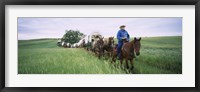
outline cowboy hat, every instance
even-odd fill
[[[127,27],[125,25],[121,25],[120,28],[125,27]]]

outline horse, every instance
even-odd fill
[[[98,46],[97,46],[99,49],[99,53],[98,51],[99,55],[98,56],[99,58],[103,56],[103,48],[104,40],[103,42],[104,37],[100,37],[98,41],[97,40]]]
[[[117,48],[118,44],[115,44],[112,48],[111,55],[112,59],[111,63],[116,62],[117,54]]]
[[[71,47],[74,48],[78,48],[79,44],[78,46],[78,43],[74,43],[74,45],[73,43]]]
[[[85,39],[83,39],[80,44],[80,47],[85,47]]]
[[[135,54],[135,52],[138,57],[140,54],[140,49],[141,45],[140,40],[141,42],[141,36],[138,40],[138,38],[133,38],[135,39],[130,42],[124,41],[122,42],[124,42],[122,47],[121,50],[121,56],[120,63],[122,67],[123,59],[125,59],[126,63],[126,68],[129,69],[128,60],[129,60],[132,66],[131,67],[131,71],[134,67],[134,58],[136,58]]]
[[[95,54],[98,55],[99,59],[103,54],[103,45],[104,41],[102,40],[105,38],[99,38],[94,45],[93,48]]]
[[[110,57],[111,55],[111,51],[114,49],[112,49],[114,46],[114,37],[107,37],[109,38],[104,38],[103,41],[104,41],[103,48],[103,53],[104,55],[106,50],[107,51]]]
[[[57,41],[57,46],[62,46],[62,42],[59,38]]]
[[[64,48],[67,48],[68,47],[68,43],[63,41],[61,44]]]

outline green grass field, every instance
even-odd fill
[[[19,40],[18,43],[18,73],[21,74],[127,74],[126,70],[116,67],[115,67],[111,64],[109,59],[99,59],[93,54],[87,51],[82,48],[65,48],[56,46],[56,40],[50,39],[39,39],[37,40]],[[180,36],[176,36],[172,37],[146,37],[142,38],[141,42],[142,48],[141,46],[140,56],[138,56],[135,60],[135,67],[132,73],[139,74],[181,74],[182,72],[182,37]],[[119,63],[119,61],[116,62]]]

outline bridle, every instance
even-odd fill
[[[135,49],[135,51],[138,51],[138,46],[137,48],[135,47],[139,45],[140,44],[135,42],[139,41],[137,39],[135,40],[133,45],[135,46],[133,46]]]

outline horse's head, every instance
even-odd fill
[[[104,43],[103,38],[104,40],[104,37],[100,37],[99,40],[100,44],[103,44]]]
[[[112,47],[114,47],[114,37],[109,37],[109,45]]]
[[[98,41],[97,41],[100,48],[101,50],[103,48],[104,40],[103,42],[104,37],[100,37]]]
[[[141,55],[140,54],[140,49],[141,45],[140,40],[141,42],[141,37],[139,38],[134,37],[134,49],[137,56]]]

